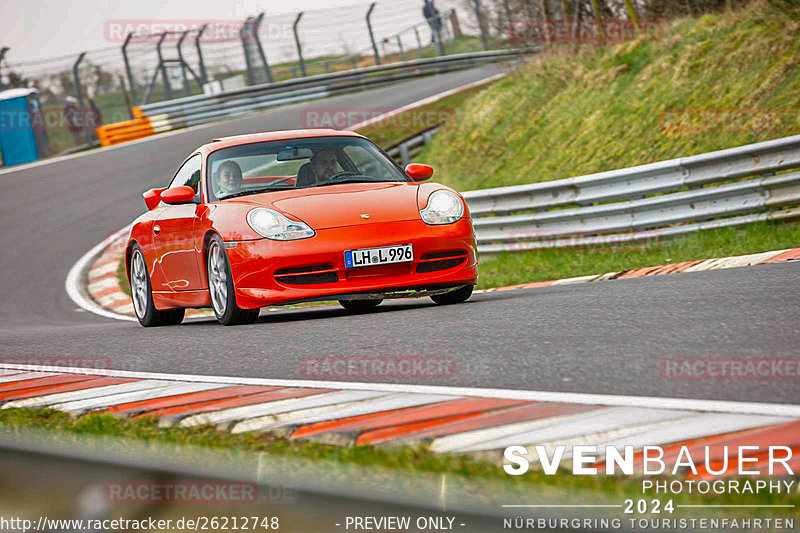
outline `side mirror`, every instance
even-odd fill
[[[165,191],[168,187],[162,187],[160,188],[154,188],[147,191],[143,193],[143,197],[149,211],[157,207],[161,200],[161,193]]]
[[[193,203],[195,198],[196,194],[192,188],[188,186],[180,186],[172,189],[168,189],[161,193],[160,197],[162,202],[172,205],[184,204],[189,203]]]
[[[435,170],[431,166],[423,164],[412,163],[406,166],[405,170],[408,175],[415,181],[423,181],[428,179],[433,176]]]

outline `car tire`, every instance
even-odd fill
[[[442,305],[461,303],[467,300],[471,297],[474,287],[473,285],[468,285],[456,290],[441,294],[431,296],[431,299],[436,303]]]
[[[155,308],[152,295],[152,288],[149,273],[144,259],[142,250],[138,244],[134,244],[129,265],[129,275],[132,300],[136,316],[142,326],[147,327],[154,327],[180,324],[184,317],[185,312],[183,308],[161,311]]]
[[[206,257],[206,269],[212,308],[218,321],[226,326],[253,323],[258,317],[260,309],[243,309],[238,307],[235,300],[235,290],[229,262],[222,240],[219,236],[215,235],[209,241]]]
[[[380,299],[369,299],[367,300],[339,300],[339,304],[345,309],[352,312],[365,312],[375,308],[384,300]]]

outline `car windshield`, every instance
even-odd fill
[[[328,186],[344,183],[363,182],[402,182],[409,181],[399,166],[370,141],[357,137],[341,136],[283,140],[239,145],[214,151],[208,158],[207,170],[208,189],[213,199],[222,199],[251,194],[281,190]]]

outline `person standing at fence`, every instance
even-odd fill
[[[64,114],[68,129],[69,129],[73,137],[75,147],[81,145],[81,131],[82,131],[85,118],[79,106],[77,98],[68,95],[65,100]]]
[[[439,10],[434,5],[432,0],[424,0],[423,15],[431,28],[432,36],[431,44],[435,43],[436,39],[441,27],[441,18]]]

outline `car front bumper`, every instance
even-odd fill
[[[420,220],[366,224],[319,230],[313,238],[290,241],[277,241],[266,239],[225,243],[234,281],[237,306],[247,309],[305,300],[370,297],[413,297],[415,291],[432,291],[477,284],[478,273],[475,235],[471,222],[467,217],[448,225],[430,226]],[[352,268],[345,268],[344,251],[403,244],[413,245],[414,259],[410,262]]]

